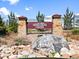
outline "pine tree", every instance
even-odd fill
[[[65,13],[63,20],[64,18],[64,29],[68,29],[66,30],[72,29],[73,19],[74,21],[74,16],[73,12],[69,11],[69,9],[67,7],[66,13],[66,15]]]
[[[2,35],[6,34],[5,28],[5,24],[4,24],[3,19],[0,14],[0,35]]]
[[[37,16],[36,17],[37,21],[40,22],[44,22],[44,15],[39,13],[41,12],[39,11]]]
[[[2,30],[4,27],[4,23],[2,18],[0,14],[0,29]]]
[[[18,25],[17,20],[15,14],[11,12],[10,15],[8,15],[9,22],[8,20],[9,24],[7,30],[9,32],[17,32],[17,29]]]

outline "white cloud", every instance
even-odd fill
[[[2,7],[1,9],[0,7],[0,14],[7,15],[11,14],[10,13],[9,11],[6,7]]]
[[[53,16],[49,15],[51,16],[47,16],[45,17],[51,18]]]
[[[79,15],[79,13],[74,14],[77,15]]]
[[[46,16],[44,20],[46,22],[52,22],[52,16],[50,15],[51,16]]]
[[[1,9],[0,7],[0,14],[6,15],[5,16],[10,14],[10,12],[6,7],[2,7]],[[13,13],[17,16],[15,17],[19,17],[20,16],[17,12]]]
[[[34,8],[30,7],[26,7],[25,10],[28,11]]]
[[[13,5],[19,2],[21,0],[1,0],[5,2],[6,1],[7,1],[12,5]]]
[[[19,14],[15,12],[15,16],[17,17],[21,16]]]
[[[27,11],[31,9],[27,8],[25,8],[26,11],[27,9]]]

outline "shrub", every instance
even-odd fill
[[[4,27],[3,29],[0,29],[0,36],[2,36],[6,35],[6,31]]]
[[[72,34],[75,35],[79,35],[79,29],[72,29]]]
[[[31,43],[31,42],[27,40],[22,38],[19,38],[15,40],[15,45],[27,45]]]
[[[54,56],[56,52],[54,51],[53,51],[49,53],[49,57],[54,57]]]

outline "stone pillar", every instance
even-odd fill
[[[26,28],[27,18],[23,16],[19,17],[17,18],[19,18],[18,27],[18,36],[21,37],[25,37],[27,33],[26,32]]]
[[[56,14],[52,16],[53,22],[53,34],[55,35],[62,36],[63,34],[63,30],[61,20],[61,15]]]

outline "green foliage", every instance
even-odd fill
[[[54,57],[54,56],[56,53],[57,52],[53,51],[49,54],[49,57]]]
[[[39,11],[38,14],[36,17],[36,18],[38,22],[44,22],[44,15],[42,13],[41,15]]]
[[[6,33],[5,29],[5,25],[1,16],[0,14],[0,35],[5,35]]]
[[[0,14],[0,29],[3,29],[4,27],[4,23],[2,18]]]
[[[9,16],[8,14],[8,19],[9,19],[8,23],[9,23],[6,29],[8,32],[17,32],[17,29],[18,25],[17,20],[14,14],[14,13],[11,12]]]
[[[73,19],[74,21],[74,16],[73,12],[69,11],[69,9],[67,7],[66,13],[66,15],[65,13],[63,20],[64,18],[64,29],[65,29],[69,30],[72,29]]]
[[[79,29],[72,29],[72,34],[75,35],[79,35]]]
[[[5,22],[3,22],[3,18],[2,18],[0,14],[0,35],[8,33],[15,32],[16,34],[18,27],[17,19],[15,15],[15,14],[11,12],[9,16],[8,14],[8,20]]]

